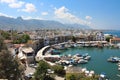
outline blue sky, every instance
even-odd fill
[[[15,18],[21,16],[25,19],[36,19],[51,20],[55,20],[59,21],[63,23],[72,23],[70,24],[77,23],[83,25],[90,26],[91,28],[98,29],[115,29],[115,30],[119,29],[120,25],[120,5],[120,0],[0,0],[0,15],[9,17],[13,17]]]

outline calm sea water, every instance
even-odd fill
[[[106,47],[101,49],[99,48],[70,48],[67,50],[62,51],[62,54],[69,54],[73,55],[77,53],[82,54],[88,53],[91,57],[91,60],[86,64],[82,64],[77,66],[84,67],[85,67],[89,70],[94,70],[95,72],[95,73],[99,74],[103,72],[107,73],[106,74],[110,79],[111,80],[120,80],[120,77],[117,76],[118,73],[120,76],[120,71],[118,71],[118,67],[116,63],[113,63],[107,62],[107,59],[112,56],[116,56],[120,57],[120,49],[111,49]],[[109,34],[116,35],[119,37],[120,37],[120,31],[104,31],[105,34]]]
[[[103,72],[107,74],[106,75],[111,79],[109,80],[120,80],[120,77],[117,76],[117,74],[120,74],[120,71],[118,71],[118,67],[116,63],[113,63],[107,62],[107,59],[112,56],[116,56],[120,57],[120,49],[116,49],[104,48],[103,49],[97,48],[70,48],[67,50],[62,51],[62,54],[69,54],[73,55],[77,53],[82,54],[88,53],[91,57],[91,60],[86,64],[81,64],[77,66],[84,67],[85,67],[89,70],[94,70],[95,72],[95,73],[99,74]]]
[[[111,34],[115,36],[120,37],[120,30],[112,30],[110,31],[103,31],[104,34]]]
[[[90,61],[86,64],[77,65],[80,67],[85,67],[89,70],[94,70],[95,72],[95,73],[99,74],[103,72],[107,73],[106,74],[110,79],[111,80],[120,80],[120,77],[117,76],[118,73],[120,76],[120,71],[118,71],[118,67],[116,63],[113,63],[107,62],[107,59],[112,56],[116,56],[120,57],[120,49],[114,49],[106,48],[106,47],[102,49],[98,48],[71,48],[67,50],[62,51],[62,54],[69,54],[73,55],[77,53],[83,54],[87,53],[92,57]],[[112,31],[105,31],[102,33],[107,34],[111,34],[115,36],[120,37],[120,31],[118,30],[114,30]]]

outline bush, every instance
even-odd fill
[[[67,78],[70,80],[76,80],[76,76],[75,75],[71,75]]]
[[[27,40],[31,40],[30,39],[29,35],[25,34],[21,35],[15,34],[17,36],[14,36],[13,44],[14,42],[14,44],[27,43],[29,41]]]
[[[51,68],[50,67],[48,63],[42,60],[40,62],[39,60],[38,68],[37,66],[36,71],[34,75],[36,80],[44,80],[45,79],[47,75],[46,76],[47,72],[47,69]]]
[[[65,76],[66,73],[63,66],[60,65],[56,65],[51,68],[54,70],[55,74],[56,74],[60,76]]]
[[[109,42],[110,40],[111,38],[112,40],[113,36],[106,36],[106,41]]]
[[[83,74],[85,73],[67,73],[66,76],[66,80],[98,80],[99,76],[97,75],[96,75],[92,77],[88,77]]]
[[[76,37],[74,36],[72,36],[72,41],[75,42],[76,42]]]
[[[1,34],[4,39],[11,39],[11,34],[5,31],[1,31]]]

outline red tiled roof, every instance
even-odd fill
[[[24,46],[26,45],[24,44],[14,44],[14,47],[17,48]]]
[[[114,37],[116,38],[110,39],[113,40],[120,40],[120,38]]]

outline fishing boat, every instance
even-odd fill
[[[120,74],[117,74],[118,77],[120,77]]]
[[[87,53],[83,55],[83,59],[86,60],[90,60],[91,58],[92,57],[87,54],[89,53]]]
[[[91,58],[91,56],[87,56],[83,59],[88,60],[92,59]]]
[[[86,54],[83,54],[83,58],[87,57],[88,55],[88,53],[84,53]]]
[[[87,63],[89,61],[82,59],[81,58],[78,62],[78,63],[83,64]]]
[[[120,67],[117,69],[120,70]]]
[[[120,62],[117,64],[120,65]]]
[[[99,80],[109,80],[109,79],[106,74],[107,73],[102,72],[100,75]]]
[[[115,63],[119,62],[120,58],[118,57],[111,57],[107,60],[110,62]]]

